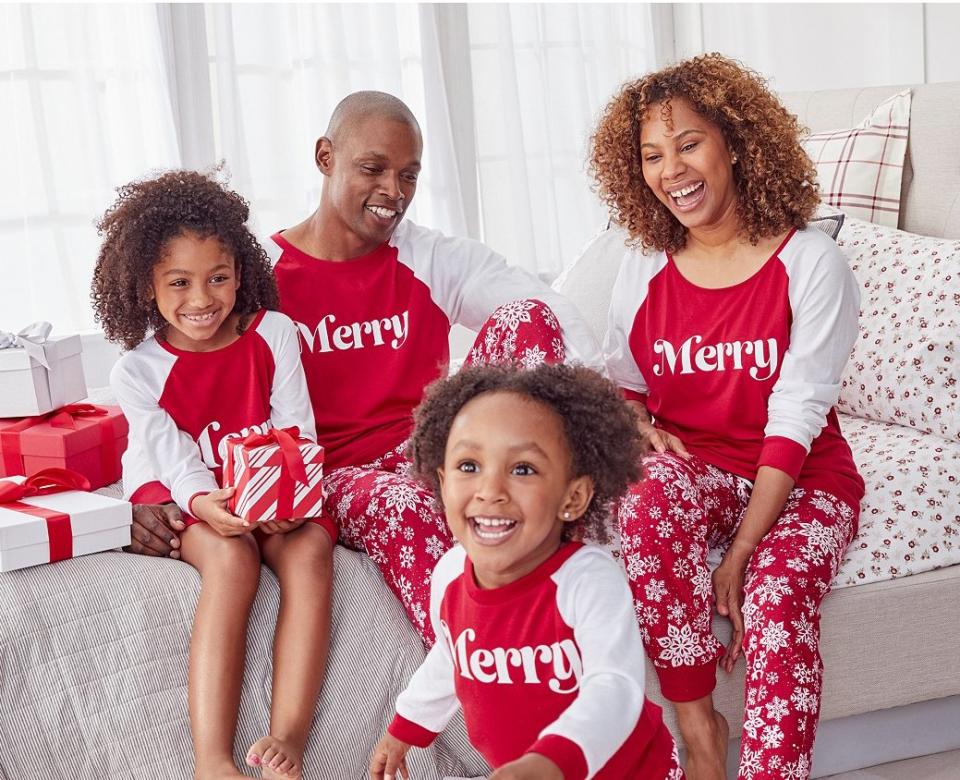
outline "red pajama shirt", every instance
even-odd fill
[[[412,427],[412,412],[422,399],[426,385],[447,373],[449,360],[449,330],[456,323],[481,332],[467,362],[493,362],[510,358],[528,366],[567,359],[600,367],[600,352],[588,325],[568,301],[479,242],[444,235],[403,220],[389,241],[368,254],[339,263],[310,256],[290,244],[280,232],[262,242],[274,265],[283,311],[295,320],[320,443],[326,448],[326,464],[330,471],[325,479],[327,506],[338,523],[344,544],[367,553],[382,571],[386,583],[402,602],[413,625],[429,644],[434,639],[427,616],[430,572],[452,542],[443,514],[424,485],[408,476],[410,464],[403,451]]]
[[[462,707],[470,741],[495,769],[530,752],[544,755],[560,767],[566,780],[682,779],[674,742],[662,721],[660,708],[646,700],[644,693],[644,662],[639,633],[633,620],[630,595],[621,569],[603,550],[568,542],[535,570],[505,587],[483,590],[476,585],[471,563],[462,547],[451,548],[435,569],[431,591],[431,617],[438,640],[396,703],[397,714],[389,730],[397,739],[422,747],[429,745],[457,710]]]
[[[646,479],[633,486],[618,510],[623,552],[643,638],[666,697],[678,701],[696,699],[712,691],[722,646],[711,632],[712,594],[707,548],[722,547],[735,535],[760,465],[780,469],[796,481],[782,514],[751,557],[745,587],[746,715],[741,756],[741,777],[806,778],[819,710],[822,665],[819,654],[819,608],[855,531],[863,485],[834,411],[841,375],[857,334],[859,294],[843,254],[829,238],[813,228],[793,232],[752,277],[728,288],[704,289],[685,280],[668,254],[627,253],[615,285],[604,352],[610,374],[629,398],[643,402],[659,427],[681,438],[692,458],[653,454],[644,461]]]
[[[193,496],[219,489],[228,440],[274,428],[297,427],[306,438],[315,439],[314,420],[298,351],[297,334],[291,319],[278,312],[263,310],[256,314],[243,334],[225,348],[204,352],[183,351],[153,336],[120,358],[111,374],[111,385],[130,426],[129,445],[123,457],[123,479],[125,498],[138,503],[160,503],[172,500],[183,510],[188,525],[199,522],[188,514]],[[314,521],[335,532],[329,519],[315,517]]]

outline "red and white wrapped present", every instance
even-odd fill
[[[273,428],[263,434],[253,433],[240,440],[229,440],[223,471],[224,487],[234,486],[236,490],[229,504],[231,511],[252,523],[320,516],[323,504],[323,474],[324,448],[309,439],[301,437],[298,428],[284,429]]]
[[[0,419],[0,476],[24,475],[28,476],[48,468],[63,468],[78,472],[88,479],[92,489],[98,489],[121,479],[121,457],[127,445],[128,424],[119,406],[97,406],[90,404],[71,404],[44,415],[16,419]]]
[[[50,338],[51,325],[47,322],[37,322],[15,334],[0,331],[0,418],[33,416],[47,413],[58,408],[78,401],[86,397],[87,391],[81,359],[81,341],[78,335]]]
[[[131,503],[89,492],[89,482],[80,474],[64,469],[48,469],[28,478],[16,477],[0,480],[0,572],[61,560],[129,545],[132,519]]]

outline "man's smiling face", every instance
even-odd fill
[[[406,122],[374,116],[362,118],[341,129],[336,140],[324,138],[318,142],[317,163],[327,178],[324,191],[324,205],[335,213],[333,223],[342,233],[340,238],[350,245],[356,256],[369,253],[388,240],[399,223],[414,197],[421,165],[422,141],[418,128]]]

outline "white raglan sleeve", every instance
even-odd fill
[[[557,585],[557,605],[561,616],[572,629],[583,660],[578,697],[555,721],[545,728],[528,751],[545,755],[565,770],[565,776],[573,776],[574,768],[569,758],[577,752],[572,747],[579,748],[587,764],[586,778],[592,778],[624,744],[637,726],[645,703],[645,656],[631,596],[624,572],[612,558],[599,549],[586,547],[573,556],[553,575]]]
[[[448,237],[412,224],[402,223],[406,228],[397,230],[396,243],[402,262],[408,256],[416,275],[425,281],[435,302],[443,309],[451,323],[460,324],[475,331],[480,329],[497,308],[514,300],[533,299],[542,301],[554,312],[561,326],[567,363],[580,363],[602,371],[602,361],[599,346],[591,328],[573,303],[533,275],[517,266],[508,265],[505,259],[481,242],[469,239]]]
[[[817,235],[811,240],[812,248],[805,248],[787,267],[790,275],[789,294],[792,317],[789,346],[783,357],[780,373],[768,401],[768,421],[764,431],[764,441],[757,465],[775,467],[796,479],[813,442],[826,423],[827,415],[838,400],[842,375],[857,337],[860,295],[856,280],[842,252],[829,238]]]
[[[462,547],[456,545],[441,558],[432,574],[430,616],[436,640],[424,661],[414,674],[406,688],[398,697],[395,708],[396,714],[388,730],[397,739],[419,747],[427,747],[443,729],[460,707],[455,690],[455,667],[445,628],[440,619],[440,608],[446,589],[464,572],[465,554]]]
[[[219,488],[213,473],[203,461],[197,443],[186,433],[179,429],[168,413],[158,405],[161,388],[147,366],[148,361],[141,360],[129,353],[116,363],[111,373],[110,383],[130,428],[129,438],[140,443],[135,452],[149,462],[136,468],[137,473],[150,473],[169,490],[175,503],[185,512],[189,512],[189,500],[198,493],[207,493]]]
[[[275,369],[270,399],[271,421],[274,427],[280,428],[297,427],[305,438],[316,441],[316,425],[305,375],[301,362],[299,340],[295,325],[290,318],[280,312],[266,311],[257,329],[268,345],[274,357]]]
[[[603,347],[603,355],[608,375],[613,382],[624,391],[625,397],[645,404],[648,391],[648,387],[631,350],[629,340],[638,308],[643,301],[637,298],[639,293],[635,280],[637,259],[629,255],[623,261],[613,288],[608,316],[607,329]]]

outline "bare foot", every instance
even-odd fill
[[[726,760],[728,749],[729,727],[724,717],[718,712],[713,710],[713,723],[693,734],[684,734],[684,740],[687,756],[685,771],[688,780],[726,780]]]
[[[249,780],[236,767],[233,763],[228,761],[195,767],[195,780]]]
[[[248,749],[246,760],[248,765],[260,767],[262,771],[262,777],[268,780],[300,780],[302,776],[302,752],[290,743],[269,735],[258,740]]]

